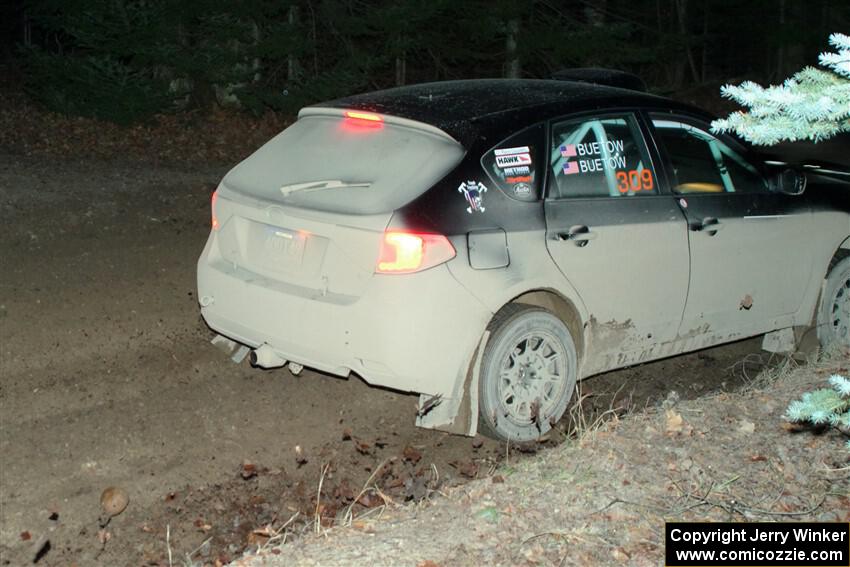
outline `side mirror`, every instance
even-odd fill
[[[789,195],[801,195],[805,190],[807,179],[805,173],[790,168],[786,168],[772,176],[769,180],[769,186],[771,191]]]

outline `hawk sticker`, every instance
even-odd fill
[[[485,208],[483,205],[483,194],[487,192],[487,187],[482,184],[484,183],[473,181],[467,181],[460,184],[457,191],[463,193],[469,206],[466,209],[468,213],[479,212],[484,212]]]

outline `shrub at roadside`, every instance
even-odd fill
[[[804,393],[800,400],[793,401],[788,408],[784,417],[791,421],[801,423],[808,423],[816,427],[834,427],[846,435],[850,435],[850,379],[834,373],[828,380],[833,389],[824,388]],[[846,443],[846,448],[850,451],[850,439]]]

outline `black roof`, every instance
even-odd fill
[[[425,83],[371,92],[342,98],[314,105],[318,107],[342,108],[367,111],[410,119],[433,125],[449,134],[467,146],[479,138],[506,135],[534,122],[571,113],[598,109],[638,107],[702,112],[690,106],[665,98],[632,90],[573,81],[518,79],[478,79]]]

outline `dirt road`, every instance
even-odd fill
[[[329,520],[381,463],[389,459],[396,467],[386,489],[402,500],[416,497],[415,483],[406,482],[434,466],[445,483],[483,475],[504,451],[498,444],[416,429],[413,425],[416,397],[370,388],[354,377],[344,380],[307,371],[297,378],[286,371],[265,372],[234,364],[208,342],[212,335],[199,318],[195,295],[195,262],[208,233],[210,194],[226,167],[196,168],[190,171],[127,162],[61,161],[0,154],[0,386],[0,564],[87,565],[166,564],[167,548],[184,555],[200,546],[199,561],[233,558],[250,542],[254,529],[300,512],[307,518],[314,512],[316,486],[326,463],[324,516]],[[676,388],[685,398],[716,389],[733,388],[743,373],[733,364],[758,349],[758,341],[747,342],[617,373],[587,382],[599,407],[607,407],[622,384],[618,399],[637,405],[652,403]],[[100,493],[110,485],[128,490],[131,505],[102,531],[98,523]]]

